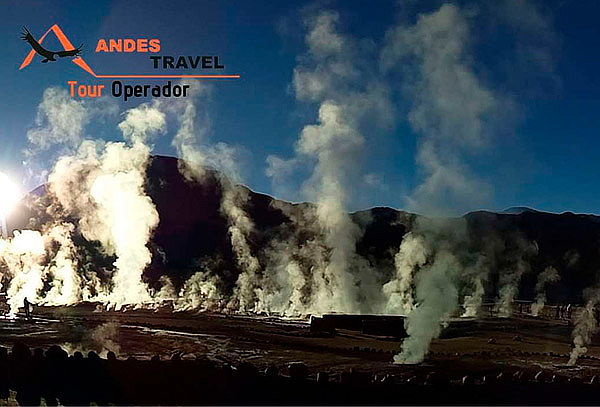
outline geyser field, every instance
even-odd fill
[[[501,161],[491,155],[518,155],[511,143],[521,114],[519,95],[529,95],[525,89],[510,87],[530,80],[510,72],[510,80],[491,86],[492,74],[479,64],[472,49],[473,31],[492,26],[503,36],[507,26],[514,39],[513,60],[498,52],[514,71],[523,66],[554,81],[550,41],[532,33],[552,31],[535,5],[525,1],[471,7],[447,3],[409,18],[403,14],[377,38],[357,38],[344,31],[343,14],[315,5],[298,12],[302,52],[294,57],[287,94],[304,107],[288,114],[301,122],[285,150],[264,145],[263,171],[272,184],[272,197],[244,186],[250,147],[224,143],[212,127],[211,104],[223,82],[180,81],[172,85],[186,92],[176,97],[146,94],[142,104],[103,97],[80,99],[58,86],[44,90],[23,154],[23,169],[31,190],[27,194],[0,172],[0,307],[0,346],[13,347],[9,355],[0,347],[0,400],[15,390],[20,404],[57,400],[62,404],[280,404],[363,404],[594,403],[600,380],[600,350],[597,333],[600,310],[600,216],[570,213],[548,213],[520,206],[501,211],[471,210],[487,206],[495,187],[484,173]],[[393,144],[380,143],[383,138],[408,133],[414,137],[391,166],[394,177],[414,180],[399,188],[405,211],[382,206],[353,211],[372,191],[395,189],[374,172],[365,172],[362,164]],[[236,131],[246,131],[231,103],[221,103]],[[261,114],[279,103],[275,98],[252,112],[252,126],[263,125]],[[509,170],[496,167],[502,181],[525,169]],[[495,17],[475,21],[478,11]],[[27,381],[29,365],[38,377]],[[251,88],[241,88],[245,97],[252,98]],[[507,143],[495,150],[496,138]]]
[[[585,402],[597,384],[600,351],[595,340],[595,311],[588,287],[595,277],[586,272],[597,263],[591,236],[600,232],[598,218],[591,215],[551,214],[520,208],[503,213],[475,212],[460,218],[430,219],[388,208],[376,208],[348,215],[348,224],[360,231],[355,251],[344,270],[351,286],[327,278],[331,253],[317,224],[317,205],[289,204],[233,184],[212,169],[204,170],[202,181],[190,181],[182,174],[183,162],[174,158],[149,156],[135,177],[141,183],[131,199],[147,209],[139,212],[120,201],[132,190],[119,191],[120,180],[105,190],[115,196],[114,212],[92,217],[87,208],[96,206],[85,200],[104,195],[84,195],[96,185],[87,176],[102,180],[129,179],[127,172],[102,172],[112,167],[87,151],[83,157],[70,158],[63,163],[72,167],[64,186],[77,179],[77,193],[69,198],[87,203],[79,213],[76,201],[66,200],[74,212],[68,213],[50,183],[27,195],[8,220],[14,237],[1,241],[5,318],[0,320],[0,344],[10,347],[16,341],[44,349],[57,344],[71,352],[114,352],[123,358],[149,359],[153,356],[207,359],[219,366],[242,366],[249,362],[260,372],[274,365],[286,376],[290,362],[305,363],[309,382],[326,372],[332,385],[358,379],[362,386],[419,386],[482,387],[467,400],[522,402],[524,394],[505,392],[507,386],[527,386],[527,400],[563,400],[542,386],[549,384]],[[36,305],[33,320],[25,320],[21,306],[25,296]],[[353,315],[351,323],[327,322],[327,315],[338,312]],[[417,394],[405,400],[443,401]],[[372,400],[394,401],[393,393],[384,393]],[[114,238],[117,232],[134,234],[123,241]],[[234,210],[224,211],[223,203],[237,202]],[[149,214],[151,220],[123,219],[129,217]],[[227,201],[227,195],[244,196],[242,201]],[[133,225],[123,229],[114,219]],[[244,222],[230,220],[232,212]],[[452,402],[466,401],[457,394]],[[591,299],[582,307],[582,297]]]
[[[291,379],[292,390],[271,400],[257,386],[254,400],[284,402],[301,387],[330,381],[333,400],[359,401],[353,392],[334,387],[358,381],[362,387],[383,386],[387,390],[365,401],[395,402],[395,386],[409,386],[411,393],[403,401],[442,402],[418,392],[418,386],[433,385],[454,391],[451,401],[556,401],[568,396],[585,402],[596,385],[600,354],[594,344],[599,296],[594,271],[600,267],[595,241],[600,234],[600,218],[592,215],[553,214],[517,207],[503,213],[476,211],[460,217],[427,217],[383,207],[348,213],[344,205],[344,179],[351,171],[347,153],[361,148],[360,136],[344,120],[339,106],[325,102],[319,111],[321,124],[305,128],[298,147],[320,160],[310,181],[317,198],[314,203],[291,203],[256,193],[238,183],[237,172],[231,170],[234,152],[226,145],[199,146],[194,137],[192,100],[175,106],[156,100],[126,111],[119,126],[125,141],[83,140],[71,153],[60,155],[44,183],[6,211],[7,236],[0,241],[0,266],[5,312],[0,324],[0,342],[7,346],[17,342],[44,349],[56,344],[71,352],[89,351],[143,359],[176,355],[206,359],[220,370],[234,365],[238,371],[280,371]],[[167,116],[174,112],[180,126],[173,143],[181,158],[151,155],[153,138],[164,131]],[[73,109],[60,93],[50,90],[44,96]],[[34,320],[27,320],[23,314],[25,299],[34,304]],[[460,385],[478,388],[462,399]],[[320,402],[319,392],[306,392],[309,402]],[[348,323],[328,323],[331,313]],[[527,385],[526,393],[505,390]],[[341,154],[338,137],[348,143]],[[232,376],[244,384],[247,376]],[[338,141],[328,147],[329,136]],[[194,93],[204,89],[194,83]]]

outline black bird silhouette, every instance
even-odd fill
[[[79,56],[81,52],[83,44],[77,48],[72,50],[68,50],[56,52],[50,51],[41,46],[39,42],[33,37],[26,27],[23,27],[23,30],[21,38],[25,41],[29,43],[34,50],[45,59],[40,62],[45,63],[52,61],[56,61],[55,56],[61,57],[74,56]]]

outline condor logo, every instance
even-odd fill
[[[55,56],[62,57],[73,56],[77,57],[71,61],[89,73],[93,72],[83,59],[79,56],[81,52],[82,45],[77,48],[75,48],[63,32],[59,26],[55,24],[37,41],[27,29],[26,27],[23,27],[24,31],[21,38],[30,44],[33,49],[28,54],[18,69],[20,70],[28,66],[32,61],[36,53],[45,58],[41,63],[46,63],[50,61],[56,61]],[[56,52],[48,51],[41,45],[51,31],[56,36],[63,48],[63,51]]]

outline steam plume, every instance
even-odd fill
[[[408,336],[402,343],[402,352],[394,357],[394,363],[418,363],[424,360],[432,340],[438,337],[450,317],[454,315],[458,308],[458,291],[457,284],[460,272],[465,262],[459,255],[463,253],[459,248],[467,244],[466,223],[462,220],[445,221],[422,218],[416,222],[410,235],[406,237],[409,243],[398,251],[403,263],[401,270],[406,276],[412,275],[414,280],[414,289],[409,278],[405,278],[403,290],[405,294],[414,291],[414,305],[401,311],[407,315],[405,325]]]
[[[228,221],[229,226],[228,230],[232,247],[240,271],[228,309],[245,312],[254,311],[257,302],[256,295],[260,277],[260,264],[251,247],[249,241],[254,229],[254,224],[244,208],[248,199],[248,190],[236,184],[240,182],[238,159],[238,149],[221,142],[211,145],[207,139],[210,132],[210,122],[207,110],[197,111],[196,98],[201,95],[210,96],[211,88],[195,81],[188,83],[191,88],[189,98],[176,103],[169,103],[163,100],[158,102],[162,109],[178,115],[179,129],[172,143],[181,159],[180,171],[190,181],[201,182],[205,180],[207,168],[211,167],[219,171],[220,183],[222,191],[221,212]],[[191,278],[183,289],[182,294],[185,298],[182,307],[211,307],[220,295],[216,284],[211,281],[215,278],[204,272],[198,272]],[[201,300],[208,300],[207,304],[201,304]]]
[[[416,160],[424,170],[426,178],[408,199],[409,207],[420,212],[439,214],[458,209],[463,210],[471,205],[481,203],[486,196],[487,186],[471,175],[465,167],[462,157],[466,150],[479,150],[489,142],[489,121],[499,104],[498,97],[479,80],[470,64],[469,48],[470,32],[467,20],[458,6],[445,4],[434,12],[419,15],[414,25],[400,24],[386,33],[386,41],[380,59],[383,70],[388,72],[400,65],[411,82],[404,89],[413,102],[409,114],[410,125],[421,137]],[[458,277],[465,266],[457,255],[461,253],[455,243],[464,239],[464,235],[449,234],[444,231],[445,225],[433,222],[428,229],[418,232],[422,240],[417,252],[429,261],[423,267],[423,257],[414,258],[406,246],[415,244],[411,239],[400,247],[396,261],[398,273],[404,282],[400,292],[406,292],[411,283],[410,276],[418,265],[420,269],[414,278],[417,304],[412,310],[409,296],[406,326],[409,336],[403,343],[402,353],[394,358],[397,363],[414,363],[422,361],[432,339],[439,336],[443,321],[456,311],[458,304]],[[442,246],[427,253],[424,248]],[[473,295],[480,298],[479,293]]]
[[[44,239],[40,232],[27,230],[20,232],[15,230],[13,239],[10,241],[2,241],[1,253],[3,262],[6,264],[10,278],[10,283],[7,292],[9,306],[12,316],[16,314],[20,306],[22,306],[25,298],[34,303],[39,300],[38,294],[43,287],[45,272],[44,268],[42,264],[45,258],[46,252]]]
[[[290,207],[274,203],[275,207],[281,210],[291,220],[290,224],[280,226],[270,244],[264,251],[265,263],[265,274],[259,293],[259,303],[257,309],[262,312],[274,313],[286,316],[299,316],[311,313],[327,312],[327,309],[319,308],[317,294],[326,291],[326,283],[321,272],[326,266],[328,262],[328,249],[323,242],[322,231],[314,227],[318,224],[317,208],[312,205],[303,205]]]
[[[9,276],[9,283],[7,292],[11,315],[15,315],[26,297],[32,303],[51,305],[72,305],[82,300],[82,286],[88,282],[77,273],[77,262],[72,239],[73,225],[68,223],[57,224],[42,232],[29,230],[15,231],[14,238],[7,240],[0,240],[0,264],[4,264],[4,272]],[[43,291],[48,283],[49,290]]]
[[[409,233],[404,236],[399,249],[395,256],[395,267],[396,277],[383,286],[383,290],[388,299],[385,312],[389,313],[406,314],[410,313],[414,309],[413,284],[414,274],[426,263],[431,251],[423,237],[412,233]]]
[[[304,127],[295,146],[296,155],[287,161],[275,156],[269,157],[267,174],[277,183],[290,173],[290,168],[307,162],[313,164],[312,173],[303,190],[305,196],[316,203],[314,224],[305,224],[312,236],[323,239],[322,244],[328,252],[326,260],[311,269],[310,279],[306,273],[298,271],[299,264],[289,257],[279,256],[268,256],[282,262],[267,270],[267,274],[293,282],[294,290],[286,291],[290,296],[286,302],[296,308],[318,313],[327,311],[358,312],[361,307],[358,303],[361,288],[357,277],[359,260],[355,251],[356,243],[362,232],[351,220],[347,211],[353,184],[360,178],[358,169],[365,143],[360,124],[368,118],[376,117],[383,126],[389,125],[392,116],[387,89],[365,72],[358,55],[359,43],[338,31],[339,14],[330,10],[318,10],[305,15],[304,22],[307,30],[305,41],[308,49],[305,55],[301,56],[294,71],[293,84],[297,100],[318,103],[318,122]],[[309,288],[310,296],[310,306],[299,306],[297,299],[300,291]],[[291,250],[301,252],[311,247],[319,251],[315,240],[300,243],[303,247]],[[278,295],[265,298],[279,298],[277,302],[283,301]]]
[[[222,293],[220,287],[220,282],[217,276],[213,275],[206,271],[198,271],[186,281],[179,295],[176,305],[176,310],[207,310],[218,311],[224,308]]]
[[[532,316],[537,316],[543,308],[545,304],[546,300],[546,286],[551,283],[556,282],[560,280],[560,276],[557,270],[553,267],[547,267],[543,272],[538,275],[538,279],[535,287],[536,295],[536,299],[534,304],[532,304],[531,310]]]
[[[407,86],[407,91],[413,102],[409,115],[409,121],[412,127],[421,137],[417,159],[426,174],[425,180],[408,200],[409,206],[416,210],[437,214],[451,210],[464,210],[475,205],[480,205],[489,195],[489,187],[470,174],[462,159],[466,150],[478,150],[487,145],[490,138],[490,120],[501,104],[498,96],[488,89],[476,75],[470,63],[469,46],[471,36],[467,20],[459,7],[452,4],[444,4],[435,12],[420,15],[413,26],[400,25],[387,33],[385,46],[381,54],[382,67],[388,71],[400,64],[410,70],[405,75],[413,79],[413,84]]]
[[[147,244],[153,230],[158,223],[158,214],[151,200],[144,191],[146,167],[150,156],[150,148],[145,144],[152,134],[163,132],[165,127],[164,114],[147,104],[126,112],[124,120],[119,126],[130,145],[123,143],[106,143],[83,141],[76,155],[64,157],[59,160],[49,178],[50,190],[65,210],[79,218],[79,228],[86,239],[100,241],[107,254],[116,255],[115,271],[112,277],[112,288],[109,296],[102,299],[119,308],[128,304],[141,304],[151,300],[146,284],[142,280],[143,271],[152,259]]]
[[[487,280],[490,268],[490,263],[489,265],[491,254],[489,249],[486,253],[479,253],[476,260],[472,266],[466,266],[461,273],[461,280],[466,281],[466,285],[470,291],[465,294],[463,301],[463,312],[462,317],[476,317],[479,313],[485,291],[484,282]]]
[[[85,131],[88,125],[95,119],[103,119],[116,116],[118,112],[118,105],[110,98],[104,97],[87,100],[81,100],[70,96],[65,88],[49,87],[44,92],[38,108],[34,125],[27,133],[28,145],[24,152],[27,175],[30,180],[38,184],[46,182],[46,178],[48,174],[47,168],[52,166],[59,155],[73,154],[86,137]]]
[[[45,150],[58,144],[65,145],[71,148],[77,148],[83,138],[85,126],[90,122],[91,113],[83,101],[75,98],[71,98],[66,90],[60,88],[50,87],[45,90],[43,96],[42,101],[38,107],[38,111],[35,123],[36,126],[28,131],[27,138],[34,149]]]
[[[69,223],[62,223],[64,224],[54,226],[46,235],[58,244],[58,249],[49,268],[49,272],[51,279],[51,288],[44,298],[43,303],[50,305],[72,305],[82,300],[82,278],[77,271],[78,264],[76,257],[74,244],[72,240],[72,236],[74,229],[73,225]]]
[[[402,352],[394,357],[394,363],[418,363],[422,361],[428,350],[432,339],[439,337],[442,329],[442,323],[451,316],[458,306],[458,292],[454,281],[461,266],[449,250],[443,249],[436,253],[433,263],[424,269],[417,275],[416,298],[419,304],[413,311],[408,314],[406,324],[408,337],[402,344]]]
[[[587,348],[586,345],[590,343],[593,335],[597,332],[596,308],[600,303],[600,288],[596,287],[585,291],[583,296],[587,298],[586,306],[576,315],[575,327],[572,333],[574,347],[572,349],[568,363],[570,365],[575,365],[579,357],[587,352]]]
[[[529,259],[539,251],[536,243],[528,242],[523,237],[518,236],[510,241],[515,247],[509,247],[503,254],[504,259],[509,263],[506,266],[500,269],[500,276],[499,283],[500,285],[498,303],[499,303],[498,310],[500,317],[510,317],[513,312],[513,302],[518,293],[518,288],[523,274],[530,270]]]

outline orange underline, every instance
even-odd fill
[[[98,75],[94,74],[94,77],[98,78],[113,79],[123,78],[124,79],[171,79],[186,78],[209,79],[239,79],[241,75]]]

